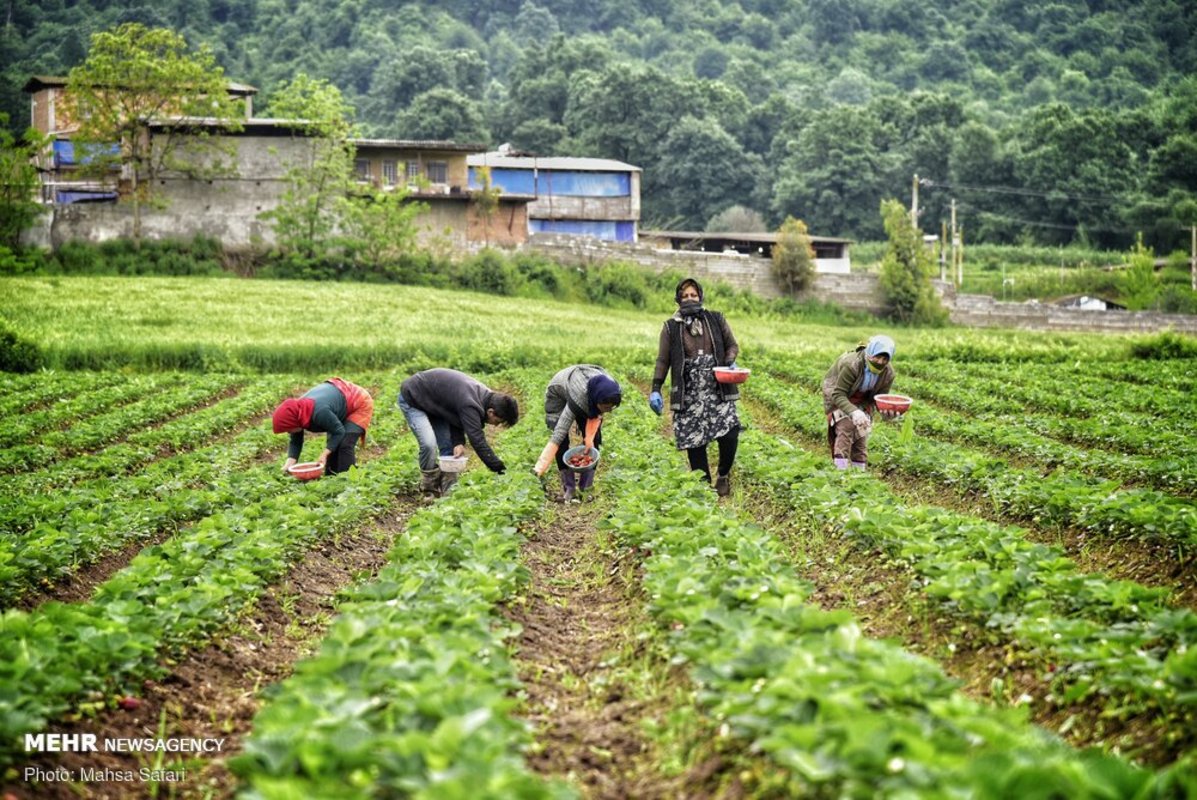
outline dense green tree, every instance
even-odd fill
[[[898,200],[888,199],[881,202],[881,212],[888,241],[880,272],[879,283],[887,316],[895,321],[932,326],[941,325],[947,322],[947,314],[933,288],[930,280],[933,268],[930,251],[923,244],[922,231],[912,225],[907,209]]]
[[[706,231],[719,232],[763,233],[768,230],[766,223],[762,215],[754,209],[739,205],[733,205],[719,212],[709,219],[704,227]]]
[[[759,158],[745,152],[735,140],[714,121],[685,117],[676,123],[663,144],[655,171],[662,187],[654,206],[657,213],[678,221],[684,229],[698,229],[716,212],[735,204],[750,194],[763,167]]]
[[[206,47],[190,51],[185,40],[173,31],[130,23],[92,36],[90,53],[84,63],[70,71],[63,107],[64,116],[78,125],[72,137],[78,149],[90,155],[83,169],[106,177],[118,165],[131,183],[123,198],[131,202],[134,211],[133,240],[140,243],[142,206],[161,202],[156,187],[160,177],[170,172],[202,177],[227,172],[227,144],[213,134],[239,130],[245,111],[228,94],[228,81]],[[154,124],[170,120],[180,122],[154,128]],[[197,118],[208,121],[195,125]]]
[[[22,140],[18,140],[7,130],[7,118],[0,113],[0,246],[14,248],[18,247],[20,235],[48,208],[38,201],[37,193],[40,181],[34,158],[39,153],[43,151],[47,143],[44,138],[33,129],[28,130]]]
[[[837,107],[813,115],[796,140],[789,141],[784,145],[785,154],[773,185],[772,211],[778,219],[790,216],[804,218],[817,234],[861,238],[879,238],[882,231],[875,212],[864,213],[863,209],[871,202],[876,205],[887,192],[892,193],[897,179],[895,155],[884,149],[885,132],[875,113],[868,109]]]
[[[355,132],[351,122],[352,112],[337,88],[326,82],[301,73],[292,81],[281,88],[271,100],[271,112],[281,118],[305,121],[293,137],[298,157],[288,163],[286,174],[287,186],[277,207],[261,214],[263,218],[272,222],[280,250],[307,258],[323,258],[336,243],[336,233],[346,210],[347,197],[354,188],[353,161],[354,149],[350,140]]]
[[[1067,243],[1075,238],[1082,224],[1104,246],[1113,246],[1126,239],[1126,232],[1117,222],[1140,172],[1129,147],[1118,135],[1114,117],[1102,108],[1077,113],[1060,103],[1038,108],[1022,120],[1009,144],[1013,173],[1024,193],[1020,203],[1028,222],[1035,221],[1045,230],[1038,237],[1056,243]]]
[[[777,240],[772,252],[772,268],[773,274],[783,292],[791,296],[799,294],[809,288],[813,282],[815,274],[815,255],[806,225],[803,221],[792,217],[787,217],[778,230]]]
[[[976,123],[997,136],[1005,187],[1028,191],[1014,164],[1028,143],[1018,129],[1037,106],[1063,101],[1076,113],[1095,108],[1109,113],[1131,156],[1132,178],[1112,218],[1084,220],[1088,229],[1115,228],[1125,215],[1156,246],[1192,190],[1170,179],[1148,189],[1156,170],[1170,170],[1176,144],[1153,160],[1153,154],[1174,136],[1197,129],[1156,119],[1133,121],[1124,113],[1152,105],[1197,68],[1197,32],[1180,0],[1047,0],[975,0],[934,5],[914,0],[701,0],[686,4],[665,0],[445,0],[433,4],[376,0],[165,0],[129,3],[7,0],[0,33],[0,106],[15,137],[28,119],[29,101],[20,89],[30,75],[64,74],[85,60],[87,35],[128,20],[177,29],[191,42],[206,42],[226,74],[269,95],[302,72],[327,80],[342,91],[371,135],[399,136],[394,120],[423,92],[447,88],[479,104],[488,141],[512,141],[539,151],[578,155],[610,155],[645,166],[644,196],[647,210],[664,187],[652,177],[668,124],[687,115],[716,122],[748,153],[775,155],[778,179],[763,173],[747,203],[783,216],[769,198],[793,192],[794,181],[784,165],[805,121],[791,122],[798,108],[805,119],[838,103],[865,107],[924,88],[951,95],[968,113],[948,133]],[[860,230],[881,234],[874,210],[881,196],[905,192],[911,170],[934,173],[949,151],[939,124],[919,119],[913,133],[884,131],[856,150],[880,150],[892,165],[880,171],[867,164],[864,181],[878,188],[855,196]],[[992,193],[962,200],[990,215],[969,229],[993,237],[1028,237],[1045,242],[1072,235],[1078,223],[1042,218],[1042,195]],[[615,92],[667,107],[663,114],[643,105],[618,118],[599,113],[602,108],[620,111]],[[648,82],[666,76],[663,86],[624,88],[613,71],[616,64]],[[728,105],[710,90],[721,83],[746,100]],[[618,89],[604,93],[588,76],[615,77]],[[1111,149],[1111,173],[1120,177],[1126,163]],[[937,193],[929,192],[927,214],[942,214]],[[692,65],[706,86],[682,78]],[[1182,108],[1171,113],[1177,120],[1193,113]]]
[[[425,92],[417,97],[406,110],[396,114],[395,129],[402,138],[445,140],[483,145],[487,144],[489,137],[481,110],[476,102],[454,90],[446,88],[438,88]]]

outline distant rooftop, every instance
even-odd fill
[[[68,81],[67,77],[56,76],[36,75],[31,77],[23,87],[23,91],[31,94],[45,88],[65,87]],[[227,85],[229,93],[237,95],[255,95],[258,91],[256,87],[246,84],[229,81]]]
[[[478,153],[486,147],[480,144],[462,143],[444,140],[373,139],[352,139],[351,141],[357,148],[386,148],[453,151],[472,153]]]
[[[758,233],[689,231],[640,230],[641,238],[667,238],[673,240],[687,240],[696,242],[709,241],[729,242],[733,241],[775,244],[778,238],[778,233]],[[843,238],[810,235],[811,242],[850,244],[855,240]]]
[[[521,155],[511,155],[498,150],[484,153],[475,153],[467,157],[468,166],[484,166],[503,169],[528,169],[574,171],[629,172],[642,172],[641,168],[617,160],[594,158]]]

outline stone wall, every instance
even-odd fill
[[[721,281],[767,298],[775,298],[782,295],[772,277],[770,262],[757,257],[730,253],[712,253],[658,249],[641,244],[609,243],[583,237],[534,234],[527,247],[564,263],[585,267],[615,260],[632,262],[658,272],[673,270],[710,282]],[[1048,331],[1096,331],[1116,333],[1152,332],[1169,329],[1184,333],[1197,334],[1197,316],[1154,312],[1100,311],[1065,308],[1035,303],[1000,302],[986,295],[959,294],[950,282],[933,280],[932,284],[949,313],[952,322],[967,327],[992,327]],[[817,274],[810,297],[849,309],[878,314],[883,308],[877,275],[860,273],[842,274]]]

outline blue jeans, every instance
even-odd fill
[[[430,416],[420,409],[410,406],[400,395],[397,403],[419,445],[419,465],[422,470],[438,469],[438,456],[452,456],[453,450],[449,424],[444,420]]]

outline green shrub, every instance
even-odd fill
[[[1132,343],[1130,348],[1132,357],[1147,360],[1182,359],[1197,358],[1197,338],[1181,335],[1171,331],[1165,332],[1138,340]]]
[[[645,308],[650,294],[649,283],[644,270],[631,264],[623,262],[614,262],[587,271],[586,289],[588,298],[595,303],[617,307],[633,307],[639,309]]]
[[[43,367],[45,362],[44,354],[38,345],[20,336],[5,325],[0,325],[0,371],[7,372],[26,373],[35,371]]]
[[[455,282],[459,287],[476,291],[506,296],[514,295],[523,281],[518,269],[501,254],[493,249],[487,248],[459,264],[454,276]]]

